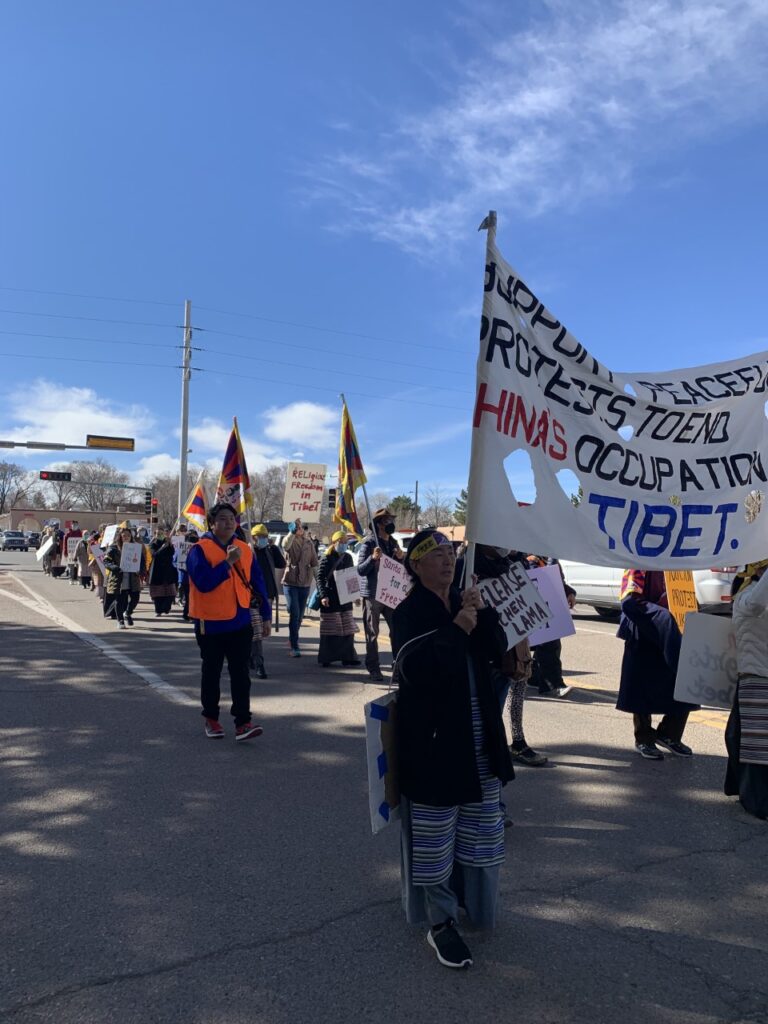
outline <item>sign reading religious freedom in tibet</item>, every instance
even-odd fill
[[[309,464],[289,462],[286,469],[286,484],[284,496],[283,519],[289,522],[299,518],[304,523],[318,523],[321,517],[327,466],[323,464]]]
[[[661,373],[614,373],[595,359],[545,307],[491,244],[488,251],[473,425],[467,532],[470,541],[609,566],[666,569],[695,569],[762,559],[768,550],[768,512],[765,507],[768,420],[765,413],[768,352],[713,365]],[[505,471],[505,460],[520,448],[529,455],[537,496],[528,507],[520,507]],[[584,494],[576,507],[557,477],[563,469],[576,474]]]

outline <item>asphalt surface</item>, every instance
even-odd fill
[[[236,746],[229,721],[223,742],[204,738],[196,700],[199,660],[190,627],[176,613],[157,621],[144,598],[133,630],[120,631],[101,617],[93,594],[43,576],[32,555],[0,554],[0,901],[0,1022],[71,1024],[207,1024],[518,1020],[540,1024],[727,1024],[768,1021],[767,828],[723,795],[723,715],[702,711],[685,735],[697,753],[691,761],[643,762],[632,749],[630,720],[612,708],[621,650],[612,626],[577,608],[577,635],[563,642],[566,674],[578,686],[565,701],[531,699],[525,710],[528,740],[551,757],[547,768],[521,770],[504,794],[514,824],[502,877],[502,920],[493,935],[465,932],[476,962],[467,973],[439,967],[421,929],[407,927],[400,908],[397,826],[372,837],[368,821],[362,704],[386,688],[368,684],[360,672],[320,670],[316,662],[317,623],[305,625],[304,658],[288,658],[286,628],[266,643],[269,679],[253,685],[254,705],[265,734]],[[61,616],[104,646],[65,628]]]

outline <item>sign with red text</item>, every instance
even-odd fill
[[[700,367],[649,373],[616,373],[600,362],[565,327],[491,245],[487,259],[473,422],[466,536],[470,541],[598,565],[652,569],[699,569],[763,559],[768,544],[767,476],[768,420],[765,415],[768,352]],[[649,296],[647,323],[657,345],[666,323],[653,309],[661,297]],[[604,324],[604,334],[620,344],[622,323]],[[583,299],[599,312],[601,296],[584,294]],[[667,348],[674,352],[676,338],[670,335]]]
[[[106,576],[106,569],[104,563],[104,555],[100,546],[96,543],[89,544],[89,551],[100,571],[102,576]]]
[[[142,569],[144,548],[143,544],[130,542],[131,543],[124,543],[122,547],[120,561],[120,570],[127,573],[139,573]]]
[[[299,519],[304,523],[318,523],[321,517],[327,467],[323,464],[311,464],[288,462],[286,472],[286,483],[283,510],[283,518],[287,523]]]
[[[393,609],[397,607],[407,595],[411,588],[412,582],[402,563],[382,554],[379,563],[376,588],[375,599],[388,607]]]

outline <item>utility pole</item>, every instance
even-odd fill
[[[414,515],[414,530],[418,532],[418,481],[417,479],[415,486],[415,492]]]
[[[180,460],[178,510],[179,517],[187,496],[188,432],[189,409],[189,384],[191,377],[191,360],[192,352],[191,343],[192,337],[191,314],[191,300],[186,300],[184,308],[184,344],[182,370],[181,438],[180,445]]]

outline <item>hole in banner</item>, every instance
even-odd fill
[[[625,441],[630,441],[634,433],[634,427],[630,424],[626,424],[617,430],[619,434]]]
[[[577,476],[571,469],[563,469],[557,472],[556,477],[558,483],[566,496],[573,505],[578,506],[582,500],[583,494],[583,489]]]
[[[624,387],[624,392],[631,396],[637,397],[635,389],[633,388],[631,384],[627,383]]]
[[[513,495],[519,503],[532,504],[536,499],[536,485],[530,455],[524,449],[517,449],[504,459],[504,466]]]

